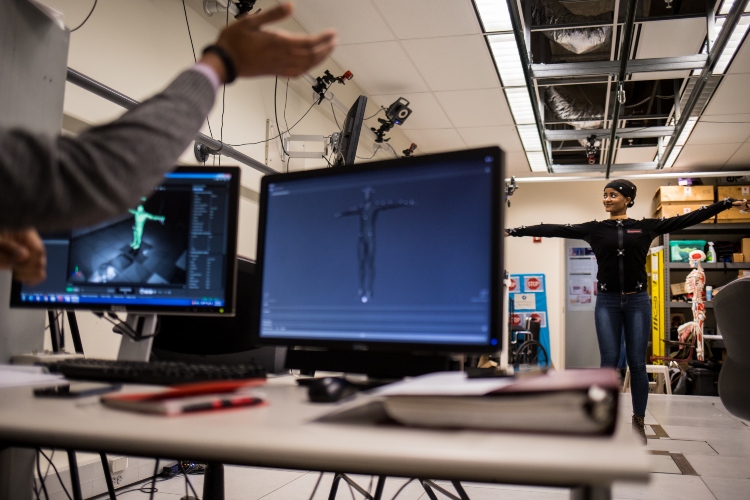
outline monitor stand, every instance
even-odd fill
[[[149,361],[150,358],[152,345],[157,323],[157,315],[153,314],[145,315],[140,315],[128,314],[125,322],[136,334],[134,339],[123,333],[117,359],[121,361]]]

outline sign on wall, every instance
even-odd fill
[[[509,290],[510,310],[510,321],[512,326],[523,326],[529,317],[540,322],[540,337],[538,341],[542,344],[551,358],[548,321],[547,322],[547,300],[545,280],[545,274],[521,274],[510,276]],[[549,360],[543,360],[543,354],[540,354],[540,365],[550,365]]]

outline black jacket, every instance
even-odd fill
[[[727,198],[721,201],[686,214],[670,218],[637,220],[633,219],[595,221],[578,224],[568,224],[564,225],[546,224],[508,229],[508,233],[512,236],[558,237],[584,240],[591,245],[598,262],[598,291],[608,293],[626,293],[646,291],[647,287],[646,259],[651,243],[657,236],[697,224],[731,207],[734,199]]]

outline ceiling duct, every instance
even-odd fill
[[[604,107],[593,103],[587,96],[584,90],[579,85],[565,85],[563,86],[550,86],[546,88],[544,97],[546,105],[556,118],[562,120],[570,120],[570,124],[575,130],[590,129],[600,129],[603,125]],[[580,139],[579,144],[586,146],[586,139]]]
[[[599,26],[588,28],[583,27],[571,29],[552,30],[544,31],[544,35],[551,41],[576,54],[584,54],[596,50],[609,42],[612,30],[610,26]],[[612,12],[594,13],[587,15],[572,12],[557,0],[535,0],[531,5],[532,18],[535,25],[566,25],[583,24],[593,22],[611,22]]]

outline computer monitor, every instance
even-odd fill
[[[158,328],[159,334],[154,339],[152,350],[152,358],[157,360],[215,364],[246,364],[253,363],[263,366],[270,374],[283,371],[285,349],[258,345],[252,308],[247,305],[254,303],[257,291],[256,270],[256,262],[243,257],[237,257],[236,315],[229,317],[197,317],[190,315],[170,315],[160,316]]]
[[[343,125],[336,148],[337,153],[334,166],[353,165],[355,161],[358,144],[367,102],[367,96],[360,96],[349,110]]]
[[[259,292],[256,307],[260,343],[328,349],[317,361],[327,366],[307,366],[306,369],[369,372],[364,359],[351,363],[363,354],[384,353],[375,364],[391,371],[406,372],[406,359],[397,355],[496,352],[501,349],[502,315],[503,205],[502,201],[503,153],[498,147],[367,163],[356,169],[334,168],[265,176],[261,182],[258,248],[257,252]],[[353,366],[356,370],[342,368],[338,362]]]
[[[35,287],[13,282],[10,306],[45,309],[84,310],[141,314],[170,314],[233,315],[235,306],[236,251],[240,172],[238,167],[180,167],[165,176],[165,181],[140,203],[118,218],[90,227],[78,229],[62,234],[43,235],[48,260],[46,281]]]

